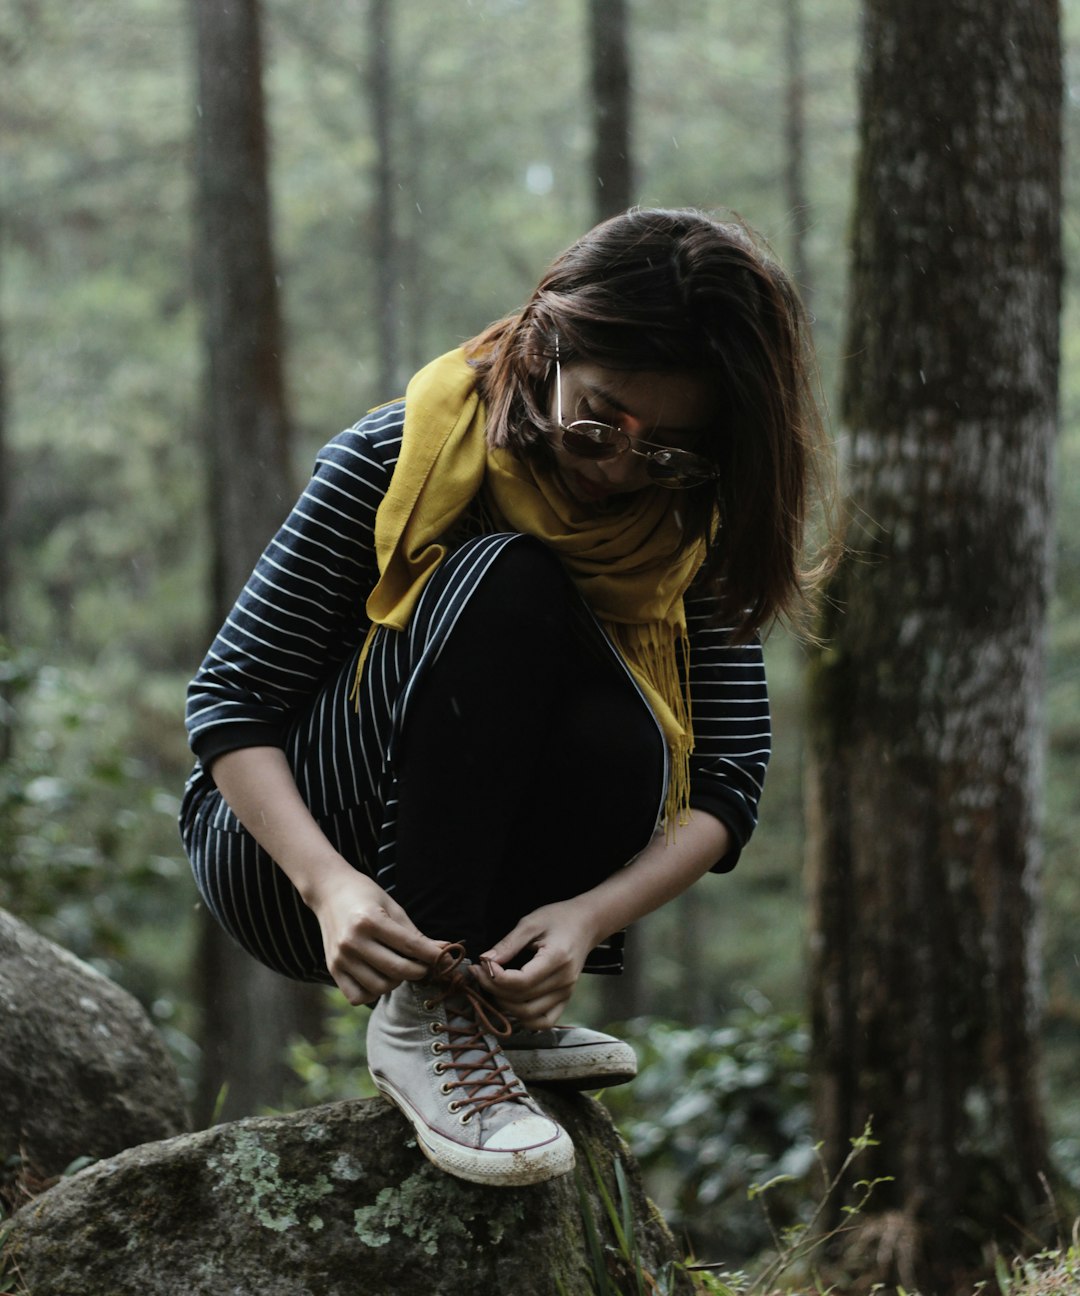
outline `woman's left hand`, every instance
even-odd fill
[[[548,904],[531,912],[477,961],[476,971],[482,983],[503,1010],[529,1029],[542,1029],[555,1025],[571,996],[589,952],[598,941],[587,903],[580,895],[574,899]],[[521,970],[507,969],[504,965],[530,946],[536,951]]]

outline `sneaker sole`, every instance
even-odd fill
[[[527,1050],[504,1050],[504,1055],[515,1073],[523,1083],[535,1083],[584,1090],[611,1087],[632,1081],[637,1075],[637,1060],[633,1051],[627,1044],[583,1046],[579,1048],[558,1048]]]
[[[397,1108],[413,1128],[420,1150],[436,1167],[460,1179],[490,1186],[522,1186],[544,1182],[571,1172],[575,1162],[574,1146],[567,1132],[559,1126],[559,1134],[548,1142],[535,1147],[517,1150],[487,1150],[470,1148],[447,1138],[431,1128],[403,1094],[385,1077],[372,1071],[372,1079],[384,1098]]]

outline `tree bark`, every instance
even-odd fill
[[[0,642],[10,650],[12,646],[11,550],[13,537],[11,523],[11,466],[8,453],[9,391],[5,360],[3,318],[3,297],[0,293]],[[8,681],[0,681],[0,765],[6,763],[12,756],[14,731],[14,714],[11,688]],[[4,253],[4,226],[0,222],[0,270]]]
[[[391,399],[398,392],[401,381],[398,338],[401,290],[396,219],[393,126],[392,10],[390,0],[370,0],[369,21],[370,58],[368,72],[368,88],[373,137],[376,149],[373,247],[374,251],[379,389],[383,399]]]
[[[594,197],[594,217],[598,222],[626,210],[632,204],[633,172],[631,149],[632,90],[629,45],[629,19],[625,0],[589,0],[589,53],[593,118],[593,143],[590,183]],[[600,978],[600,1012],[606,1022],[623,1022],[646,1011],[644,970],[647,960],[647,923],[642,920],[627,935],[624,973],[618,978]]]
[[[265,544],[279,524],[293,496],[288,454],[289,432],[282,362],[282,329],[271,236],[258,0],[193,0],[198,64],[196,273],[204,317],[205,375],[204,440],[213,546],[212,625],[217,630]],[[280,1102],[287,1073],[283,1060],[287,1040],[317,1021],[318,993],[270,973],[232,943],[204,910],[199,961],[204,1056],[198,1115],[207,1119],[224,1084],[228,1086],[222,1114],[237,1117]]]
[[[589,45],[594,131],[591,185],[594,193],[596,219],[601,220],[626,210],[633,201],[633,172],[631,148],[631,76],[627,9],[626,0],[589,0]]]
[[[784,126],[785,150],[784,173],[784,188],[791,229],[790,269],[805,303],[809,305],[811,289],[806,246],[810,220],[810,206],[807,191],[805,167],[806,107],[805,47],[803,21],[803,0],[784,0],[784,21],[785,113]]]
[[[829,1161],[836,1166],[869,1118],[880,1146],[859,1163],[860,1177],[895,1176],[876,1189],[862,1231],[895,1262],[888,1280],[937,1291],[949,1288],[961,1266],[978,1264],[989,1239],[1020,1241],[1015,1229],[1040,1233],[1049,1165],[1036,1079],[1035,937],[1044,639],[1052,526],[1052,464],[1059,357],[1061,57],[1057,0],[866,0],[860,149],[853,237],[853,290],[842,410],[850,445],[851,546],[829,593],[824,647],[812,667],[809,869],[813,904],[812,988],[817,1114]]]

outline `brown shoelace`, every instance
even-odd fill
[[[463,1123],[485,1108],[522,1097],[523,1091],[519,1081],[501,1055],[501,1046],[488,1047],[484,1034],[506,1038],[511,1032],[510,1023],[503,1013],[482,995],[468,968],[461,966],[465,959],[465,948],[459,944],[448,944],[432,966],[429,979],[444,986],[437,995],[425,1001],[425,1008],[446,1004],[448,1018],[456,1015],[466,1020],[460,1025],[451,1020],[432,1028],[447,1034],[447,1042],[440,1051],[449,1055],[449,1060],[441,1060],[437,1066],[438,1072],[451,1071],[456,1077],[444,1086],[446,1091],[460,1089],[465,1096],[449,1104],[451,1112],[468,1107]],[[480,1054],[472,1059],[461,1056],[468,1052]],[[481,1096],[480,1090],[494,1090]]]

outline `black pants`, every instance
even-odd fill
[[[574,896],[596,885],[640,850],[655,827],[663,765],[662,739],[653,718],[609,649],[556,558],[537,542],[505,548],[472,596],[439,657],[417,688],[398,754],[397,897],[420,929],[434,938],[461,940],[473,956],[506,934],[524,914],[545,903]]]

